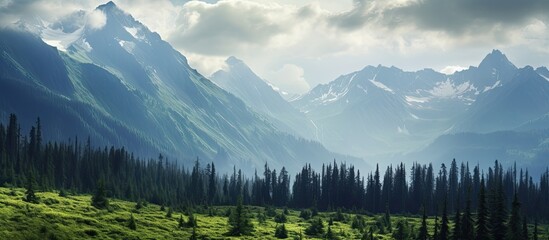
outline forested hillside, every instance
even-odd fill
[[[0,180],[2,184],[22,187],[32,183],[42,190],[62,189],[71,192],[92,193],[99,182],[104,182],[109,197],[138,201],[143,200],[162,205],[180,207],[195,205],[235,205],[240,195],[244,204],[260,206],[274,206],[300,208],[316,208],[320,210],[355,209],[373,213],[389,212],[404,214],[420,214],[424,206],[426,214],[433,215],[442,212],[444,201],[449,212],[465,209],[470,201],[470,209],[473,213],[480,207],[479,198],[481,189],[486,189],[486,201],[491,212],[500,204],[503,210],[510,208],[515,195],[523,206],[521,212],[531,219],[549,219],[549,209],[545,203],[549,201],[549,170],[545,171],[538,180],[529,175],[528,170],[511,167],[506,169],[496,161],[493,167],[483,169],[453,160],[448,167],[443,163],[437,171],[433,165],[413,164],[407,167],[404,163],[388,167],[383,175],[378,168],[373,172],[367,173],[345,163],[334,162],[323,166],[320,172],[307,165],[300,169],[271,169],[266,163],[264,169],[256,170],[255,176],[246,176],[235,167],[231,173],[217,173],[214,162],[202,163],[198,158],[193,166],[180,166],[159,154],[158,159],[141,159],[125,149],[112,147],[92,148],[90,142],[77,139],[65,142],[43,142],[42,128],[39,118],[27,135],[21,133],[16,115],[11,115],[7,124],[0,124]],[[294,178],[290,177],[290,172],[297,172]]]

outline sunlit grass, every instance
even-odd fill
[[[23,201],[24,189],[18,189],[0,188],[0,239],[172,239],[188,239],[192,233],[192,228],[178,228],[178,221],[181,215],[186,222],[188,218],[185,212],[174,211],[171,217],[166,216],[168,207],[162,212],[160,206],[153,204],[145,204],[139,211],[135,207],[137,203],[112,199],[110,201],[110,210],[100,210],[90,206],[91,196],[84,195],[61,197],[55,192],[39,192],[40,204],[31,204]],[[257,217],[259,213],[265,213],[265,209],[260,207],[247,207],[248,213],[253,217],[252,222],[255,228],[253,235],[238,238],[225,235],[229,230],[226,214],[230,207],[224,206],[216,206],[208,209],[200,208],[200,213],[194,213],[198,226],[196,232],[199,238],[212,239],[275,239],[274,234],[277,224],[272,217],[268,217],[264,223],[260,223]],[[306,239],[319,239],[305,235],[305,229],[310,225],[308,221],[299,217],[301,211],[293,210],[288,210],[287,221],[285,225],[290,240],[302,235]],[[340,222],[334,221],[331,229],[339,239],[360,239],[363,233],[357,229],[351,229],[351,223],[355,214],[344,213],[345,221]],[[416,232],[419,228],[421,223],[420,217],[413,217],[391,216],[392,228],[395,229],[397,221],[405,218]],[[325,233],[328,228],[329,219],[334,216],[335,212],[322,212],[315,216],[323,219]],[[366,224],[365,231],[376,225],[376,220],[382,216],[363,215]],[[392,239],[390,232],[379,233],[376,229],[373,235],[379,239]],[[131,213],[137,221],[137,230],[131,230],[128,226]],[[429,217],[428,221],[430,235],[433,231],[434,219]],[[547,226],[539,226],[539,230],[543,235],[547,230]],[[282,213],[284,209],[276,209],[276,213]]]

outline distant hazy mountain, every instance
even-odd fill
[[[71,138],[77,135],[82,139],[88,136],[98,145],[112,144],[125,146],[131,151],[156,157],[159,153],[185,160],[201,157],[207,161],[215,160],[220,167],[227,167],[235,164],[249,169],[267,162],[274,167],[286,166],[297,167],[306,162],[317,162],[337,158],[343,161],[352,159],[329,152],[318,143],[300,139],[281,132],[265,119],[249,109],[241,100],[223,90],[189,66],[185,57],[176,51],[156,34],[117,7],[114,3],[110,2],[96,8],[107,16],[106,24],[100,28],[73,24],[86,15],[76,13],[68,17],[71,21],[67,20],[45,25],[21,24],[17,30],[0,30],[0,114],[16,113],[25,125],[35,121],[36,117],[41,116],[46,135],[64,139]],[[58,49],[49,46],[42,41],[57,45]]]
[[[525,123],[539,118],[549,112],[549,82],[528,66],[517,71],[509,82],[479,97],[475,102],[456,126],[456,130],[484,133],[496,131],[515,129]]]
[[[486,133],[495,131],[512,130],[549,112],[549,85],[547,68],[540,68],[535,71],[530,67],[518,69],[499,50],[494,50],[483,59],[478,67],[473,67],[448,75],[428,69],[415,72],[405,72],[395,67],[369,66],[359,71],[342,76],[327,84],[319,85],[303,96],[291,102],[296,107],[306,114],[318,127],[321,142],[330,149],[360,156],[377,156],[416,151],[427,146],[438,137],[448,133],[471,132]]]
[[[460,133],[444,135],[438,138],[431,144],[427,147],[417,152],[395,156],[393,160],[398,161],[414,161],[431,162],[437,164],[445,163],[454,158],[459,161],[467,161],[473,165],[479,165],[484,168],[492,166],[495,160],[501,161],[504,165],[511,166],[515,163],[519,166],[528,168],[531,174],[537,175],[545,171],[547,167],[547,162],[549,155],[549,129],[526,131],[521,132],[513,131],[501,131],[483,134],[477,133]]]
[[[227,69],[217,71],[212,75],[211,80],[221,87],[244,101],[246,105],[267,118],[271,122],[279,129],[286,132],[295,134],[308,139],[315,139],[314,130],[314,126],[310,120],[302,113],[289,104],[283,97],[268,84],[260,78],[242,61],[234,57],[226,59]]]

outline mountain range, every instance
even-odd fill
[[[370,161],[391,163],[400,161],[445,162],[453,158],[482,163],[485,167],[496,159],[537,166],[549,158],[549,72],[548,68],[516,67],[501,51],[493,50],[477,65],[448,75],[429,69],[405,71],[396,67],[370,66],[341,76],[328,83],[319,85],[299,97],[286,99],[269,83],[256,74],[241,60],[230,56],[226,61],[227,67],[206,78],[189,65],[186,58],[160,37],[111,1],[94,9],[104,15],[107,21],[101,26],[90,25],[86,20],[88,12],[78,11],[52,24],[37,20],[20,21],[15,27],[0,29],[0,117],[15,112],[23,126],[30,126],[40,116],[46,136],[52,136],[51,140],[84,139],[88,136],[93,144],[123,146],[140,155],[156,157],[159,153],[187,164],[197,158],[215,162],[218,167],[228,169],[235,165],[250,171],[267,163],[274,167],[300,167],[305,163],[317,164],[333,159],[364,166]]]
[[[123,146],[140,155],[155,157],[160,153],[188,164],[197,157],[206,161],[215,161],[218,168],[232,168],[233,164],[246,170],[262,166],[267,162],[273,167],[299,167],[306,162],[317,163],[319,159],[330,160],[336,158],[342,161],[357,161],[357,159],[329,152],[320,143],[298,137],[279,130],[270,122],[247,106],[238,98],[222,89],[189,66],[186,58],[155,33],[116,6],[113,2],[96,7],[106,18],[106,23],[100,27],[87,25],[74,26],[75,20],[87,16],[78,12],[55,23],[44,23],[20,22],[14,29],[2,29],[0,35],[0,115],[16,113],[23,125],[29,126],[40,116],[46,136],[53,136],[53,140],[79,137],[83,139],[89,136],[92,142],[99,146],[108,145]]]
[[[529,66],[518,68],[499,50],[493,50],[476,66],[450,74],[446,74],[427,69],[414,72],[407,72],[395,67],[368,66],[359,71],[343,75],[328,83],[316,86],[307,93],[290,101],[291,105],[305,115],[314,127],[313,139],[320,141],[328,149],[361,157],[367,160],[389,163],[402,161],[443,162],[455,158],[478,163],[485,167],[489,166],[497,159],[510,164],[517,162],[534,168],[546,161],[549,154],[547,130],[549,126],[549,71],[544,67],[534,69]],[[272,109],[279,109],[281,99],[274,87],[270,87],[239,60],[237,67],[229,63],[229,70],[217,72],[212,78],[221,87],[241,98],[256,111],[280,122],[296,122],[287,117],[285,113],[296,112],[285,105],[284,111],[268,111]],[[306,121],[300,120],[302,127],[308,129]],[[228,63],[236,59],[229,58]]]

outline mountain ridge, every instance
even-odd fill
[[[234,164],[249,172],[267,162],[274,167],[300,165],[305,162],[315,163],[320,159],[334,159],[362,162],[355,158],[327,151],[318,143],[297,138],[281,132],[246,106],[241,100],[218,87],[189,66],[185,57],[154,33],[120,9],[112,2],[98,7],[107,17],[105,25],[98,29],[83,25],[79,33],[83,34],[65,49],[57,49],[46,44],[36,35],[5,34],[20,30],[2,30],[0,50],[7,53],[0,58],[1,65],[7,68],[0,75],[1,84],[17,84],[19,90],[40,98],[29,98],[25,110],[26,114],[20,114],[23,110],[6,99],[0,103],[2,114],[15,113],[23,118],[22,122],[34,121],[37,116],[28,116],[35,111],[43,120],[60,121],[55,115],[67,112],[71,114],[64,123],[66,127],[55,125],[53,136],[65,138],[77,135],[83,138],[91,134],[92,141],[125,146],[137,153],[152,156],[161,153],[188,163],[197,157],[215,162],[218,167],[228,169]],[[51,61],[38,61],[32,58],[33,54],[22,51],[23,47],[34,47],[42,51],[50,51]],[[61,78],[51,75],[41,76],[33,73],[50,68],[49,64],[64,70],[58,74]],[[44,99],[51,99],[41,104],[42,110],[29,107]],[[46,92],[36,90],[49,81],[53,82],[45,86]],[[67,84],[60,89],[54,87],[61,82]],[[48,113],[45,109],[57,109],[55,113]],[[75,132],[65,133],[63,129],[74,129]],[[27,44],[19,44],[26,38]]]

